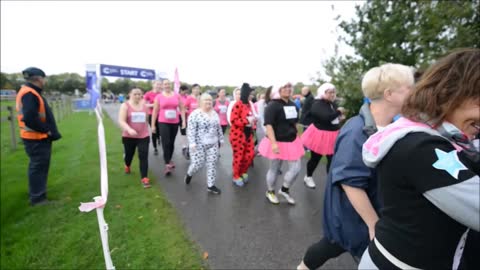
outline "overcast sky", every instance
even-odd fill
[[[1,71],[9,73],[19,72],[29,66],[37,66],[50,75],[65,72],[74,72],[84,75],[86,64],[105,64],[154,69],[160,72],[165,72],[168,78],[173,79],[174,70],[178,66],[180,81],[205,85],[239,85],[243,82],[266,86],[288,81],[310,83],[310,79],[322,70],[322,61],[334,54],[334,46],[337,38],[335,16],[341,14],[342,18],[349,19],[354,16],[354,6],[360,1],[308,1],[304,2],[272,1],[261,2],[245,1],[210,2],[120,1],[95,2],[91,1],[69,2],[51,1],[47,2],[33,1],[20,2],[1,0]],[[352,53],[351,48],[341,47],[341,53]]]

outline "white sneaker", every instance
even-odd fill
[[[273,204],[279,204],[279,201],[277,197],[273,191],[272,192],[268,191],[267,190],[266,195],[267,199]]]
[[[309,270],[309,268],[305,265],[303,261],[297,266],[297,270]]]
[[[278,193],[278,194],[283,196],[286,199],[289,204],[293,205],[295,204],[295,200],[293,199],[289,193],[285,192],[284,192],[280,189]]]
[[[314,188],[316,187],[315,182],[314,182],[312,177],[305,176],[304,181],[305,185],[309,188],[315,189]]]

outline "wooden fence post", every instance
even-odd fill
[[[16,150],[16,136],[15,125],[14,121],[16,120],[14,116],[13,107],[14,106],[8,106],[7,108],[9,112],[8,120],[9,120],[10,125],[11,137],[12,149],[15,150]]]
[[[68,115],[65,104],[65,101],[62,97],[61,101],[62,111],[64,118]]]
[[[61,101],[57,101],[59,110],[60,118],[62,121],[64,117],[64,113],[62,103]]]

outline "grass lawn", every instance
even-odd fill
[[[79,202],[90,202],[94,196],[100,195],[99,172],[99,159],[95,116],[87,113],[74,113],[59,123],[59,129],[63,136],[61,140],[54,143],[48,183],[48,197],[57,201],[51,205],[29,207],[28,202],[27,157],[21,143],[15,152],[8,148],[10,137],[4,135],[4,129],[8,131],[8,123],[2,123],[1,152],[0,205],[1,213],[1,260],[0,269],[105,269],[104,260],[95,210],[89,213],[83,213],[78,210]],[[105,125],[108,157],[109,181],[109,198],[105,212],[105,218],[109,226],[109,241],[113,263],[117,269],[131,268],[142,269],[201,269],[207,267],[197,246],[190,241],[178,216],[163,194],[158,183],[153,183],[152,188],[145,190],[141,186],[138,172],[134,171],[131,175],[124,175],[122,158],[123,152],[119,129],[105,116]],[[135,158],[131,168],[137,168],[138,159]]]

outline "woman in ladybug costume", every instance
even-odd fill
[[[252,128],[255,124],[256,118],[253,113],[249,101],[249,95],[253,90],[246,82],[241,86],[240,100],[234,104],[230,117],[231,129],[229,138],[233,152],[233,183],[239,186],[243,186],[248,180],[248,176],[247,172],[254,158],[254,141]]]

